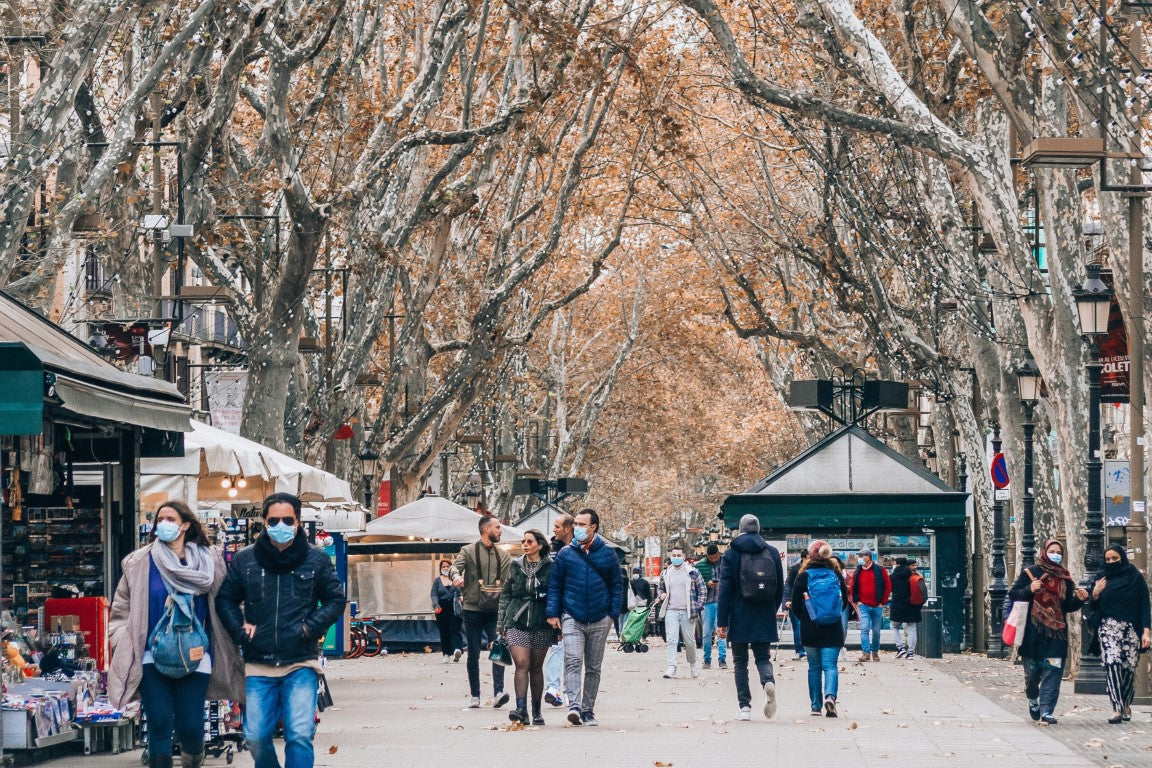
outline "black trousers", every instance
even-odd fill
[[[498,616],[497,612],[482,612],[465,610],[463,618],[468,647],[467,656],[467,667],[471,696],[480,697],[479,657],[482,652],[486,651],[496,636],[496,624]],[[493,663],[492,668],[494,696],[504,691],[504,667]]]
[[[456,650],[462,647],[460,630],[461,620],[455,613],[452,600],[439,601],[440,613],[436,614],[436,621],[439,632],[441,652],[445,655],[450,655]]]
[[[739,705],[742,708],[750,705],[751,697],[748,666],[750,648],[754,656],[761,688],[766,682],[774,682],[774,674],[770,656],[771,652],[771,643],[735,643],[729,642],[728,647],[732,655],[734,666],[733,670]]]

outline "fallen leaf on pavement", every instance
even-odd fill
[[[507,727],[506,730],[512,732],[525,730],[525,726],[523,722],[514,722]]]
[[[848,726],[849,731],[850,730],[854,730],[858,729],[858,724],[856,721],[852,721]]]
[[[657,760],[653,765],[657,768],[671,768],[673,765],[673,763],[666,763],[662,761]]]
[[[330,754],[335,754],[337,753],[339,748],[338,745],[331,745],[328,750],[329,755]]]

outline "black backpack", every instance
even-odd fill
[[[770,603],[775,600],[777,593],[777,573],[776,562],[771,556],[769,547],[765,548],[756,553],[740,553],[740,584],[741,596],[744,600],[755,603]]]

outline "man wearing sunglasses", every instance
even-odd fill
[[[216,599],[217,612],[225,628],[241,648],[245,662],[246,690],[245,737],[256,768],[281,768],[272,740],[278,721],[283,721],[286,768],[313,768],[314,762],[313,740],[320,668],[318,642],[341,616],[345,605],[344,589],[327,554],[310,545],[300,523],[301,501],[291,494],[279,493],[269,496],[262,505],[263,531],[252,545],[236,553]]]

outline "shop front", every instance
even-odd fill
[[[121,558],[136,547],[136,516],[139,460],[143,457],[168,455],[182,450],[183,433],[189,430],[190,410],[174,384],[120,370],[83,343],[27,307],[0,292],[0,467],[3,495],[0,510],[0,596],[4,629],[11,632],[5,674],[9,677],[5,702],[5,744],[13,749],[40,746],[81,733],[68,725],[70,720],[82,720],[99,694],[99,673],[107,663],[106,608],[118,582]],[[69,682],[39,683],[38,672],[50,665],[80,672]]]
[[[900,555],[917,561],[932,596],[939,598],[943,612],[944,651],[960,651],[965,623],[963,596],[967,586],[965,534],[967,494],[955,491],[925,469],[891,449],[859,427],[850,426],[833,433],[746,491],[729,496],[721,507],[726,526],[734,529],[743,515],[753,513],[760,521],[764,537],[782,547],[788,562],[795,562],[809,542],[818,538],[828,541],[849,570],[857,565],[857,551],[865,546],[875,552],[877,561],[889,569]]]

